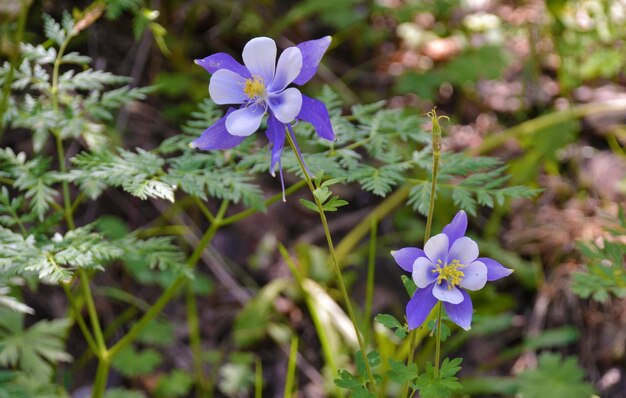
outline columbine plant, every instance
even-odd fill
[[[245,67],[223,52],[195,61],[212,74],[208,91],[216,104],[240,104],[239,109],[230,108],[226,115],[210,127],[197,139],[190,143],[191,147],[207,150],[214,149],[225,149],[235,146],[258,129],[265,114],[269,113],[266,134],[272,146],[270,172],[274,175],[274,165],[278,162],[284,201],[285,195],[280,156],[286,139],[294,152],[315,202],[302,202],[306,207],[318,212],[326,235],[332,264],[353,326],[369,381],[369,388],[376,389],[374,377],[367,359],[364,341],[358,328],[356,319],[335,253],[335,249],[324,212],[331,211],[348,203],[331,196],[328,186],[340,180],[332,179],[322,183],[322,173],[315,177],[315,185],[296,142],[291,123],[301,120],[311,123],[320,137],[333,141],[334,135],[328,111],[322,102],[305,96],[296,88],[285,88],[291,83],[304,84],[313,77],[324,53],[332,39],[328,36],[321,39],[304,42],[283,52],[276,65],[276,44],[272,39],[264,37],[254,38],[245,45],[242,56]]]
[[[211,126],[197,139],[190,143],[192,147],[204,150],[227,149],[235,146],[259,129],[264,116],[268,114],[266,135],[271,145],[270,173],[274,176],[275,165],[278,164],[283,187],[281,156],[287,131],[295,144],[295,138],[290,124],[300,120],[311,123],[320,137],[332,141],[334,136],[328,112],[324,103],[304,95],[295,87],[286,87],[291,83],[302,85],[309,81],[316,73],[319,63],[331,41],[331,37],[327,36],[320,39],[308,41],[284,50],[276,64],[277,46],[272,38],[262,37],[254,38],[245,45],[242,56],[245,65],[240,64],[229,55],[224,53],[218,53],[194,61],[212,74],[209,86],[210,97],[216,104],[223,105],[229,104],[240,105],[239,109],[229,108],[226,115]]]
[[[391,253],[399,266],[412,274],[412,278],[418,288],[406,306],[406,313],[409,330],[415,329],[424,323],[431,311],[438,302],[442,302],[447,314],[451,321],[466,330],[470,330],[473,311],[472,301],[466,290],[479,290],[489,281],[497,280],[511,274],[513,270],[506,268],[495,260],[479,256],[479,248],[475,241],[465,235],[467,227],[467,214],[463,211],[459,211],[450,224],[445,227],[441,233],[430,238],[424,246],[424,250],[414,247],[406,247]]]

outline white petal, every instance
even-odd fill
[[[448,243],[449,241],[447,235],[441,233],[430,238],[426,243],[424,247],[424,251],[427,256],[435,265],[439,259],[443,263],[442,266],[446,264],[448,251]]]
[[[238,74],[226,69],[218,70],[211,76],[209,86],[209,92],[212,100],[217,104],[239,104],[244,102],[245,96],[243,89],[246,79]]]
[[[468,265],[472,262],[478,258],[479,252],[478,246],[473,240],[468,237],[461,237],[456,240],[452,245],[449,251],[448,256],[448,261],[458,260],[462,264]]]
[[[488,270],[485,264],[479,261],[475,261],[464,267],[460,267],[459,270],[463,272],[464,276],[460,284],[461,287],[471,290],[478,290],[484,287],[486,283]]]
[[[293,81],[299,74],[302,68],[302,55],[300,51],[297,47],[290,47],[283,51],[278,61],[274,78],[272,83],[268,88],[270,92],[277,93],[285,89],[285,87]]]
[[[435,283],[433,290],[433,295],[439,300],[453,304],[458,304],[463,301],[464,297],[460,290],[453,286],[452,289],[448,289],[448,285],[445,281],[440,284]]]
[[[272,83],[274,76],[276,64],[276,56],[277,50],[275,42],[271,38],[265,37],[260,37],[250,40],[244,47],[242,55],[243,59],[245,65],[253,76],[261,76],[266,87],[267,87]]]
[[[263,106],[259,104],[252,104],[234,111],[228,115],[225,122],[226,130],[231,134],[237,136],[248,136],[255,132],[260,126],[265,111]]]
[[[271,94],[268,99],[268,103],[271,110],[278,120],[283,123],[289,123],[293,121],[300,111],[302,104],[302,95],[298,89],[293,87],[285,90],[278,94]]]
[[[414,281],[419,288],[424,288],[434,282],[437,278],[437,273],[433,271],[435,268],[432,262],[426,257],[418,257],[415,261],[413,265],[413,270],[412,277]]]

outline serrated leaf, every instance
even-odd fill
[[[23,315],[19,313],[0,308],[0,365],[7,367],[16,367],[22,370],[35,380],[48,380],[53,372],[53,364],[59,361],[71,361],[71,356],[64,351],[64,341],[72,320],[63,318],[50,321],[45,320],[37,322],[28,329],[24,329]]]
[[[401,384],[413,382],[416,377],[418,377],[418,369],[416,364],[412,363],[407,366],[404,362],[399,361],[389,358],[388,362],[390,369],[387,374],[390,380],[398,384]]]

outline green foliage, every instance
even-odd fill
[[[193,378],[190,374],[180,370],[174,370],[169,374],[161,377],[158,382],[155,392],[156,397],[169,398],[182,397],[188,394],[193,384]]]
[[[620,208],[617,226],[608,230],[613,239],[603,239],[601,243],[578,242],[578,247],[581,252],[589,261],[586,271],[573,273],[572,290],[581,297],[586,298],[591,297],[597,301],[606,301],[611,294],[620,297],[626,296],[626,272],[624,268],[624,253],[626,253],[626,244],[618,238],[626,234],[626,217],[622,208]]]
[[[343,180],[343,178],[337,178],[329,179],[323,182],[324,173],[321,169],[320,171],[313,180],[315,187],[313,194],[322,206],[322,210],[331,212],[335,211],[340,207],[347,205],[347,201],[341,199],[337,196],[332,196],[332,192],[330,191],[329,187]],[[313,211],[317,212],[319,211],[317,205],[313,202],[301,198],[300,201],[304,206]]]
[[[32,234],[25,238],[21,235],[4,228],[0,227],[0,264],[6,273],[20,274],[36,273],[39,278],[52,282],[66,281],[70,279],[74,269],[79,268],[102,268],[103,263],[123,254],[123,249],[111,242],[106,241],[100,234],[92,232],[93,227],[88,225],[68,232],[64,235],[57,233],[51,238],[44,241],[38,241]]]
[[[119,155],[109,151],[104,151],[78,154],[72,161],[76,168],[70,172],[69,180],[78,184],[82,191],[92,199],[98,198],[106,186],[121,187],[127,192],[142,199],[153,198],[166,199],[174,203],[174,186],[165,182],[160,178],[164,173],[162,167],[165,161],[157,155],[141,149],[134,153],[120,148]]]
[[[589,398],[593,393],[593,387],[589,384],[583,381],[584,377],[584,373],[577,363],[575,357],[563,359],[557,354],[549,353],[544,353],[539,358],[538,368],[534,370],[526,370],[518,376],[519,384],[519,393],[524,398],[534,398],[545,397],[547,391],[549,391],[550,396],[556,398]]]
[[[14,180],[13,185],[18,191],[23,193],[23,198],[16,198],[17,203],[9,204],[9,192],[4,186],[1,193],[2,199],[6,207],[1,209],[10,213],[15,217],[23,201],[28,201],[30,210],[41,222],[52,204],[56,201],[57,191],[51,187],[57,180],[53,174],[49,173],[50,159],[42,157],[36,157],[28,161],[25,153],[21,152],[17,154],[10,148],[2,148],[0,151],[0,167],[5,170],[4,174],[8,177]]]
[[[420,374],[417,379],[412,385],[413,388],[419,390],[420,397],[425,398],[444,398],[449,397],[456,392],[462,389],[462,385],[460,384],[456,375],[460,369],[461,358],[457,358],[452,360],[445,358],[441,364],[438,378],[435,377],[434,366],[430,362],[426,364],[424,373]]]
[[[173,325],[169,322],[161,320],[152,320],[142,331],[137,337],[137,341],[147,344],[162,346],[166,346],[171,344],[175,341],[173,333]]]
[[[440,338],[442,343],[443,342],[447,340],[447,339],[451,334],[451,330],[443,319],[442,320],[440,324],[441,330]],[[438,320],[434,319],[428,322],[427,327],[429,331],[430,329],[431,335],[435,335],[437,331],[437,321]]]
[[[409,277],[405,275],[401,275],[401,279],[406,291],[411,298],[417,289],[417,286],[413,280]]]
[[[387,374],[390,380],[398,384],[411,383],[417,378],[418,374],[418,369],[416,364],[414,363],[407,365],[404,362],[395,360],[389,357],[388,362],[390,369]]]
[[[395,335],[402,339],[404,339],[408,333],[407,326],[402,323],[398,320],[392,315],[388,314],[379,314],[375,316],[375,321],[393,330]]]
[[[361,351],[355,352],[356,374],[353,374],[347,370],[342,369],[338,371],[339,378],[334,380],[335,385],[341,388],[349,390],[352,397],[367,398],[373,398],[376,396],[368,390],[367,386],[369,381],[365,365]],[[372,351],[367,354],[368,363],[371,369],[379,365],[382,361],[380,353]],[[378,374],[374,374],[374,381],[378,384],[382,381],[382,377]]]
[[[112,367],[116,369],[119,373],[127,377],[133,377],[152,373],[156,367],[160,365],[162,361],[162,355],[157,351],[155,349],[149,348],[139,351],[132,345],[128,345],[121,350],[113,359],[112,363]]]
[[[23,372],[8,370],[0,370],[0,398],[68,398],[69,396],[65,390],[59,386],[33,377]]]
[[[64,318],[49,321],[43,320],[38,322],[28,328],[24,328],[24,314],[0,308],[0,365],[4,367],[16,368],[22,371],[34,380],[49,381],[53,371],[53,364],[60,361],[66,362],[71,360],[71,356],[64,351],[64,341],[72,320]]]
[[[502,205],[506,199],[521,198],[531,198],[538,194],[540,190],[518,185],[512,186],[504,186],[511,176],[505,174],[507,167],[502,165],[503,161],[490,157],[470,157],[461,153],[451,153],[443,152],[437,186],[437,195],[444,194],[450,195],[455,205],[470,214],[475,215],[478,205],[493,208],[496,204]],[[428,211],[431,184],[430,180],[419,180],[412,186],[409,196],[409,203],[416,210],[425,215]],[[418,166],[428,171],[431,165],[421,153],[418,160]]]

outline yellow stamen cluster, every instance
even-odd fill
[[[448,264],[443,264],[442,260],[438,260],[436,265],[436,269],[432,270],[433,273],[438,273],[437,278],[437,284],[441,284],[444,280],[448,282],[448,289],[450,290],[455,286],[459,285],[465,274],[458,268],[463,265],[456,259]]]
[[[243,91],[246,96],[251,99],[259,98],[264,98],[266,95],[266,88],[263,81],[263,78],[259,76],[254,76],[251,78],[245,80]]]

